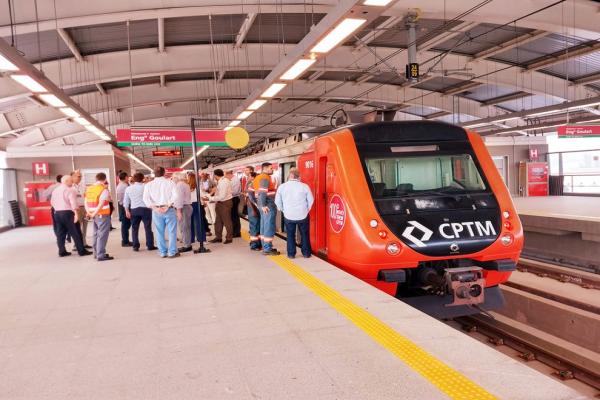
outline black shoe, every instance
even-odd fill
[[[236,238],[240,238],[241,236],[241,234],[237,233],[239,234],[233,234],[233,236],[231,237]]]
[[[225,244],[229,244],[233,243],[233,240],[226,240],[222,243]]]
[[[115,258],[109,255],[107,253],[104,257],[96,259],[98,260],[96,261],[107,261],[112,260]]]
[[[122,245],[120,246],[125,247],[131,247],[133,246],[132,243],[122,243]]]
[[[263,255],[272,256],[280,255],[280,252],[275,249],[272,249],[268,251],[263,251]]]
[[[176,253],[174,254],[166,257],[171,258],[175,258],[180,257],[180,253]]]
[[[85,251],[81,253],[79,253],[79,256],[85,256],[92,255],[93,253],[89,251],[85,250],[87,251]]]
[[[135,252],[139,252],[139,248],[133,247],[132,251],[133,250]]]
[[[158,247],[155,246],[147,248],[148,251],[153,251],[158,249]]]
[[[182,247],[178,249],[178,252],[182,253],[185,252],[189,252],[193,250],[192,246],[188,246],[190,247]]]
[[[92,246],[86,245],[84,245],[84,248],[90,250],[88,249],[92,249]]]
[[[262,247],[251,247],[250,249],[253,251],[262,251]]]
[[[309,255],[303,255],[304,258],[310,258],[311,257],[310,253]]]
[[[213,239],[207,242],[210,243],[221,243],[222,241],[222,239],[215,239],[217,238]]]
[[[65,252],[63,253],[59,253],[59,257],[64,257],[69,256],[73,253],[69,252]]]

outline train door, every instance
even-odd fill
[[[327,233],[328,226],[327,222],[328,214],[327,172],[327,157],[320,157],[318,161],[317,174],[317,178],[315,194],[316,218],[314,222],[315,232],[315,247],[318,254],[322,256],[327,256]]]

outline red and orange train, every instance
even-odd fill
[[[523,245],[523,230],[508,191],[480,136],[455,125],[429,121],[395,121],[367,123],[344,127],[305,141],[276,147],[250,157],[225,163],[218,167],[237,170],[266,161],[277,163],[283,180],[290,166],[297,166],[301,173],[301,179],[311,187],[316,201],[310,214],[311,226],[310,234],[313,251],[336,266],[386,292],[436,317],[452,317],[500,307],[504,302],[498,285],[506,281],[514,269]]]

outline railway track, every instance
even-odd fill
[[[572,268],[531,259],[521,258],[518,263],[517,268],[519,271],[532,273],[542,277],[548,277],[563,282],[572,283],[588,289],[600,289],[600,275],[593,273],[587,272]]]

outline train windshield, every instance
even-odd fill
[[[487,187],[479,172],[471,154],[434,154],[436,155],[382,157],[365,159],[368,174],[372,184],[374,197],[378,198],[387,197],[407,197],[423,195],[432,195],[461,194],[487,191]]]

